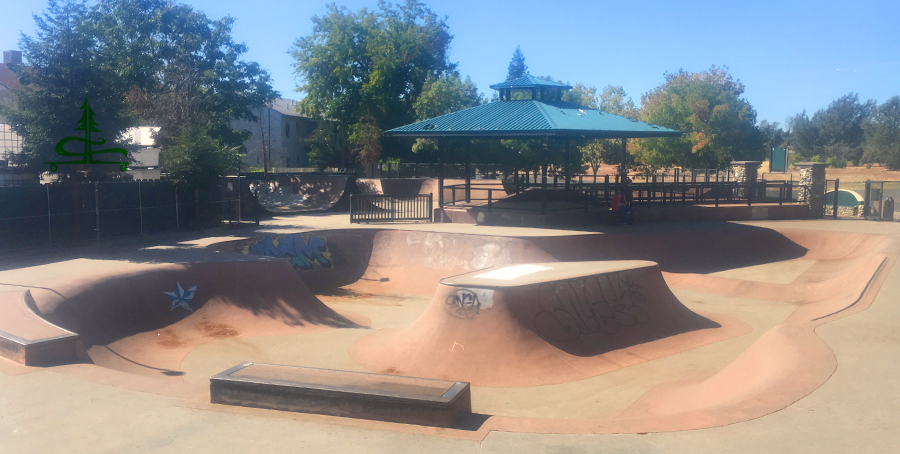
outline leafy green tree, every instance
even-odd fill
[[[452,39],[445,21],[417,0],[407,0],[400,6],[380,1],[376,11],[363,9],[355,13],[334,4],[329,5],[327,14],[313,18],[313,30],[310,35],[296,40],[291,51],[295,61],[295,73],[302,79],[296,90],[306,94],[299,107],[307,115],[312,117],[343,118],[351,131],[351,143],[364,159],[379,159],[372,152],[381,148],[369,140],[376,135],[372,128],[384,130],[410,123],[416,118],[414,104],[429,78],[438,79],[445,73],[453,71],[456,65],[449,62],[449,44]]]
[[[805,110],[800,113],[788,119],[789,134],[788,138],[788,142],[793,148],[796,155],[803,159],[822,154],[823,142],[818,128],[808,116]]]
[[[211,203],[210,190],[218,181],[219,176],[237,173],[243,164],[238,148],[223,145],[215,138],[210,136],[207,129],[198,125],[192,125],[180,129],[178,134],[167,144],[162,147],[161,157],[169,177],[194,196],[194,213],[190,221],[192,227],[202,227],[218,221],[221,210]]]
[[[841,161],[848,160],[858,163],[863,154],[862,145],[864,134],[862,125],[876,104],[874,100],[869,100],[864,103],[860,102],[857,93],[850,93],[832,102],[827,109],[821,110],[816,113],[812,120],[819,131],[823,145],[824,155]]]
[[[780,126],[780,122],[773,122],[771,123],[765,120],[759,121],[759,129],[765,139],[765,144],[764,146],[767,152],[776,147],[783,147],[786,142],[786,133]]]
[[[756,112],[748,102],[740,97],[744,89],[743,83],[732,78],[727,69],[714,67],[704,73],[690,73],[680,70],[676,73],[666,73],[666,82],[642,96],[641,120],[678,130],[684,133],[681,137],[667,138],[644,138],[636,147],[637,158],[642,166],[652,169],[676,165],[685,168],[719,168],[734,160],[761,160],[765,155],[763,135],[756,126]]]
[[[317,126],[303,142],[310,148],[308,155],[310,163],[315,167],[322,171],[329,167],[342,167],[341,150],[335,125],[331,122],[327,121],[321,121]]]
[[[464,81],[456,73],[446,73],[436,77],[429,77],[419,95],[413,103],[413,107],[416,114],[416,119],[420,121],[426,119],[435,117],[481,105],[484,101],[483,95],[479,94],[477,87],[468,76]]]
[[[375,118],[371,116],[365,116],[360,122],[351,126],[350,140],[357,161],[363,164],[378,163],[382,148],[380,142],[383,132],[378,126]]]
[[[226,146],[242,146],[250,131],[234,131],[230,126],[233,119],[255,120],[253,109],[270,102],[280,95],[271,86],[270,75],[255,62],[245,62],[239,58],[248,50],[244,44],[235,43],[231,35],[234,19],[227,16],[219,20],[211,20],[202,12],[171,0],[100,0],[90,15],[97,31],[103,61],[110,65],[129,86],[129,102],[143,119],[160,127],[155,138],[158,145],[167,146],[184,128],[203,127],[211,137]]]
[[[633,101],[627,94],[621,86],[608,85],[603,89],[598,98],[597,107],[599,110],[633,119],[638,119],[640,113]]]
[[[527,65],[525,63],[525,59],[520,49],[520,46],[517,46],[508,67],[508,74],[506,80],[509,81],[523,77],[529,74]]]
[[[422,91],[413,104],[417,121],[428,119],[480,105],[485,102],[484,96],[478,92],[477,86],[467,76],[464,82],[456,72],[443,74],[437,78],[429,77],[424,86]],[[437,144],[431,139],[417,139],[411,148],[414,153],[422,155],[434,155],[437,150]]]
[[[601,163],[614,164],[620,164],[622,159],[621,140],[609,139],[600,139],[591,141],[579,148],[583,160],[593,171],[595,177]],[[605,112],[623,116],[628,118],[637,119],[639,112],[634,103],[621,86],[608,85],[602,90],[595,103],[595,107]],[[627,155],[626,167],[633,167],[633,156]]]
[[[11,156],[14,163],[40,170],[47,170],[45,162],[59,159],[54,150],[56,143],[71,134],[76,122],[83,114],[79,109],[88,95],[97,122],[108,147],[126,145],[120,138],[123,132],[134,123],[135,119],[130,113],[124,97],[125,86],[115,73],[115,67],[101,57],[101,47],[84,1],[74,0],[50,0],[46,11],[41,16],[35,15],[36,36],[22,36],[20,43],[27,64],[15,68],[23,87],[17,93],[19,110],[4,113],[15,131],[23,137],[22,152]],[[81,174],[73,166],[60,166],[60,178],[80,178]]]
[[[860,162],[868,165],[875,164],[882,164],[891,170],[900,170],[900,97],[894,96],[873,110],[868,119],[863,123],[864,137],[863,147],[864,153]]]

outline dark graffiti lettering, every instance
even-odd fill
[[[281,237],[269,237],[250,244],[242,251],[246,253],[267,256],[288,258],[293,268],[308,271],[313,271],[316,264],[323,268],[327,269],[332,267],[331,255],[328,251],[325,240],[309,233],[307,240],[303,239],[302,234],[292,234]]]
[[[627,277],[621,277],[619,272],[581,279],[541,284],[536,292],[540,309],[534,317],[534,325],[538,334],[550,340],[565,342],[576,340],[583,336],[597,333],[612,334],[619,332],[622,328],[646,323],[651,319],[642,307],[647,301],[639,286]]]
[[[459,289],[457,293],[446,298],[445,303],[453,314],[465,318],[472,319],[476,317],[479,313],[481,306],[479,299],[476,293],[467,289]]]

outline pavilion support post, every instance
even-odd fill
[[[541,189],[541,213],[546,215],[547,209],[547,201],[548,197],[547,190],[547,177],[549,138],[545,136],[542,146],[542,165],[541,170],[542,174]]]
[[[465,145],[465,197],[466,203],[471,203],[471,155],[470,151],[471,147],[471,141],[467,141]]]
[[[566,195],[568,198],[570,191],[571,167],[570,139],[566,138],[565,147],[565,189]]]
[[[621,152],[621,165],[620,172],[623,177],[627,176],[627,139],[622,137]]]
[[[437,142],[437,153],[438,167],[437,171],[438,177],[438,208],[440,211],[440,222],[443,222],[444,191],[444,163],[441,155],[446,151],[446,141],[440,138]]]

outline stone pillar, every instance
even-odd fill
[[[758,170],[762,162],[760,161],[733,161],[731,164],[735,182],[741,185],[735,189],[735,198],[748,197],[749,201],[753,199],[752,187],[755,187],[758,177]]]
[[[822,218],[824,213],[826,167],[827,163],[811,162],[803,162],[796,164],[800,171],[800,192],[798,196],[798,202],[805,203],[810,207],[810,212],[811,218]]]

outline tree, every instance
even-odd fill
[[[861,162],[868,165],[877,163],[885,165],[889,170],[900,170],[900,97],[894,96],[873,110],[868,119],[863,123],[864,139],[862,147],[864,151]]]
[[[363,164],[369,164],[377,162],[380,156],[382,148],[380,142],[383,132],[377,125],[375,118],[371,116],[366,116],[358,123],[351,126],[350,142],[353,144],[353,150],[357,161]]]
[[[19,110],[4,112],[13,128],[23,139],[21,153],[11,156],[14,163],[40,170],[46,170],[46,161],[55,160],[55,144],[71,133],[73,126],[82,114],[79,110],[88,95],[95,115],[95,120],[99,125],[108,146],[126,146],[120,138],[123,132],[135,122],[124,99],[125,84],[115,75],[114,66],[101,57],[101,47],[84,1],[74,0],[50,0],[46,11],[41,16],[33,15],[36,25],[36,37],[22,36],[20,42],[28,66],[18,66],[16,70],[23,86],[17,93]],[[72,166],[59,167],[61,179],[80,177],[80,173]]]
[[[456,65],[449,62],[449,44],[452,39],[445,18],[440,18],[418,0],[407,0],[401,5],[379,2],[376,12],[365,9],[353,13],[332,3],[324,16],[313,17],[313,30],[310,35],[296,40],[291,51],[295,61],[295,73],[302,79],[296,90],[306,94],[300,105],[300,110],[310,117],[343,118],[351,131],[351,143],[358,150],[367,150],[365,159],[379,159],[369,154],[380,147],[370,142],[354,142],[374,137],[372,127],[384,130],[410,123],[416,118],[414,104],[428,79],[439,79],[444,73],[453,71]]]
[[[614,164],[620,164],[622,158],[621,141],[614,139],[592,140],[579,148],[584,162],[592,168],[595,179],[601,163]],[[636,119],[639,113],[632,99],[628,97],[622,86],[607,85],[602,91],[595,101],[595,107],[605,112]]]
[[[337,132],[334,124],[329,121],[321,121],[316,128],[303,142],[310,148],[308,155],[310,164],[322,171],[329,167],[342,167],[341,152],[338,140]]]
[[[643,138],[636,148],[637,158],[642,166],[652,169],[675,165],[684,168],[717,168],[726,165],[733,159],[746,160],[761,160],[765,156],[764,139],[756,125],[756,113],[749,103],[740,97],[744,89],[744,85],[727,73],[727,68],[714,67],[704,73],[688,73],[683,70],[665,75],[666,82],[642,96],[641,120],[684,132],[680,138]]]
[[[219,211],[211,202],[209,189],[215,184],[220,176],[233,174],[241,168],[243,162],[237,147],[228,147],[209,135],[207,129],[199,125],[191,125],[180,129],[179,133],[166,145],[162,147],[161,157],[165,163],[165,167],[170,179],[174,180],[179,186],[186,188],[194,195],[194,214],[191,220],[194,226],[204,226],[218,220]]]
[[[862,145],[864,134],[862,125],[876,104],[874,100],[869,100],[864,103],[860,103],[857,93],[850,93],[832,102],[827,109],[816,112],[812,120],[813,124],[818,128],[824,155],[843,161],[848,160],[858,163],[863,154]]]
[[[520,49],[520,46],[517,46],[509,65],[508,70],[508,74],[506,80],[509,81],[514,80],[529,74],[527,65],[525,63],[525,59]]]
[[[457,73],[453,72],[444,74],[436,78],[430,77],[426,82],[422,91],[413,104],[417,121],[428,119],[480,105],[485,102],[484,95],[479,94],[477,87],[468,76],[463,82]],[[428,139],[417,139],[411,148],[414,154],[433,155],[437,150],[437,146],[434,140]]]
[[[764,148],[767,152],[776,147],[783,147],[786,142],[786,133],[780,126],[780,122],[773,122],[771,123],[765,120],[759,121],[759,129],[765,140]]]
[[[103,61],[113,67],[130,88],[128,98],[132,107],[146,121],[160,127],[155,138],[158,146],[168,146],[184,128],[203,127],[212,138],[226,146],[242,146],[250,131],[235,131],[230,127],[233,119],[256,120],[252,110],[273,100],[280,95],[272,88],[270,75],[256,63],[239,60],[248,48],[243,44],[234,42],[230,34],[235,19],[228,17],[212,21],[202,12],[171,0],[100,0],[91,14],[100,41]]]
[[[468,76],[463,82],[457,73],[446,73],[436,77],[429,77],[419,95],[413,103],[413,107],[418,121],[439,116],[477,106],[484,102],[483,95],[479,94],[477,87]]]

